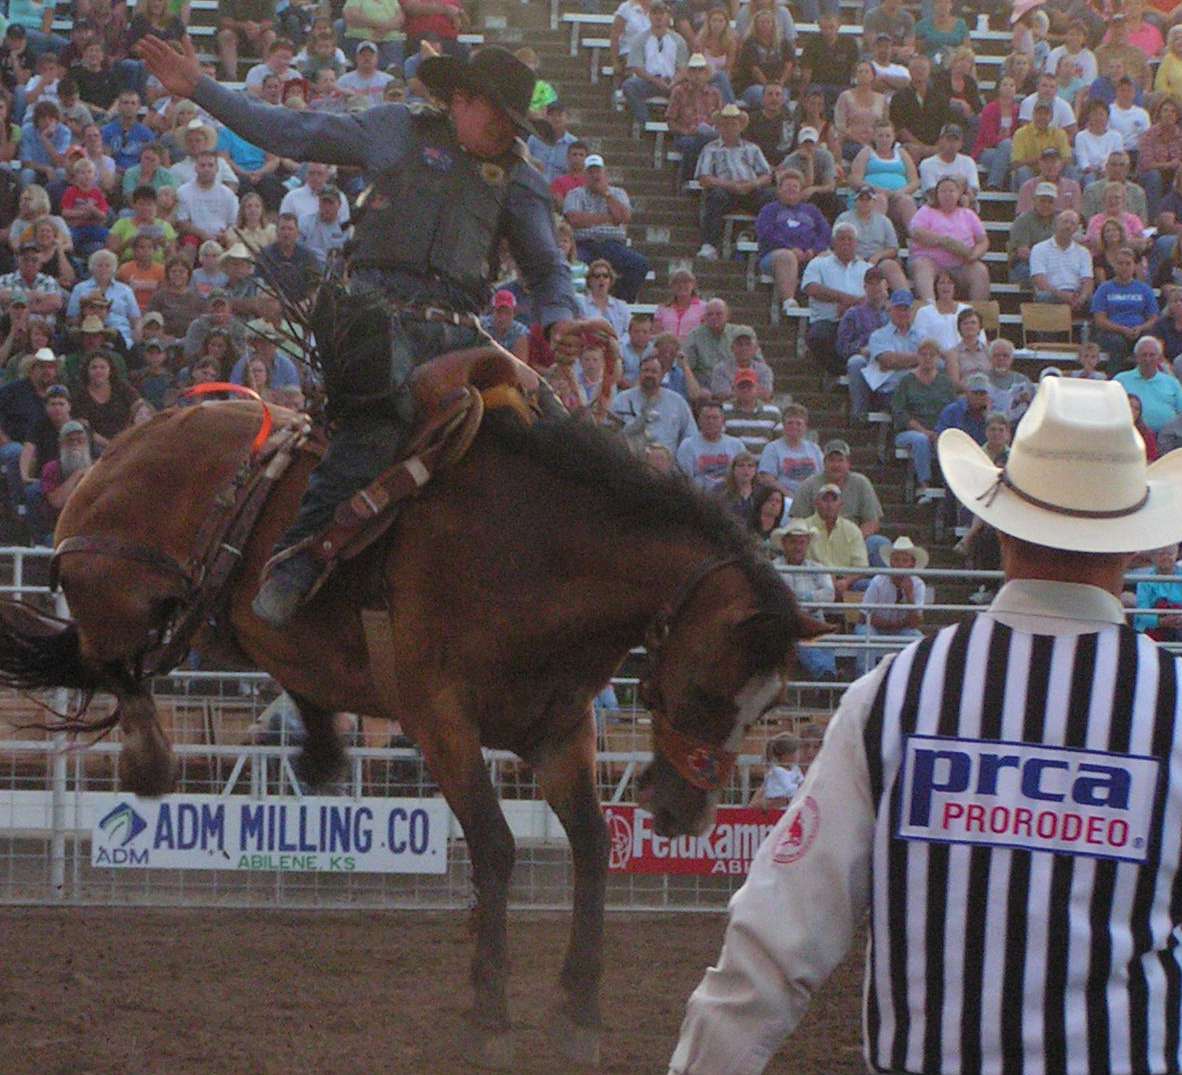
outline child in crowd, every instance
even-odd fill
[[[57,55],[51,52],[45,52],[37,60],[37,72],[28,82],[25,87],[27,104],[31,105],[40,100],[51,100],[60,105],[58,94],[59,81],[62,74]]]
[[[1080,346],[1078,357],[1080,369],[1070,371],[1069,376],[1076,378],[1098,380],[1107,380],[1106,374],[1098,368],[1103,357],[1098,342],[1090,341]]]
[[[336,71],[330,66],[321,66],[315,76],[308,104],[309,109],[320,112],[341,113],[347,111],[350,99],[342,90],[338,88]]]
[[[168,369],[166,349],[160,339],[153,339],[143,345],[144,367],[130,373],[129,380],[143,398],[159,411],[170,405],[175,397],[176,381],[175,375]]]
[[[193,272],[191,286],[206,300],[214,289],[224,289],[228,282],[228,276],[220,265],[224,252],[223,247],[214,240],[206,240],[199,248],[198,254],[200,265]]]
[[[162,261],[155,260],[159,240],[152,230],[145,230],[136,234],[131,243],[132,259],[121,264],[116,274],[117,279],[131,288],[141,311],[148,309],[149,303],[164,280],[164,266]]]
[[[619,385],[620,389],[631,387],[637,382],[640,361],[650,353],[654,328],[652,316],[647,314],[638,314],[631,317],[628,326],[627,339],[620,345],[621,367]]]
[[[106,246],[108,235],[106,222],[110,213],[110,206],[102,190],[97,183],[97,170],[95,164],[87,157],[81,157],[74,161],[71,170],[71,182],[62,197],[62,216],[70,227],[72,240],[76,251],[80,257],[88,257],[92,253]]]
[[[797,736],[782,734],[775,737],[767,744],[765,756],[768,766],[763,783],[748,805],[756,809],[779,810],[786,809],[791,799],[805,779],[797,763],[800,746]]]

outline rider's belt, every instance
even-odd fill
[[[480,320],[477,314],[452,311],[441,307],[406,304],[388,300],[387,304],[391,312],[425,321],[450,324],[479,330]]]

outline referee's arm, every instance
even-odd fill
[[[875,821],[863,737],[864,726],[881,679],[890,660],[849,688],[827,731],[823,745],[793,803],[760,848],[747,879],[731,901],[729,922],[718,966],[710,968],[690,998],[669,1075],[757,1075],[800,1020],[814,992],[846,955],[869,902],[871,848]],[[783,840],[799,817],[800,825],[786,854]]]

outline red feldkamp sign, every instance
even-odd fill
[[[662,837],[654,832],[652,815],[633,805],[613,805],[603,808],[611,838],[610,871],[649,874],[716,875],[745,875],[758,847],[780,817],[781,812],[734,807],[719,807],[713,827],[702,836]]]

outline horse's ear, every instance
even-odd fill
[[[748,616],[737,624],[734,629],[740,638],[742,647],[754,656],[760,666],[769,666],[782,660],[797,635],[793,617],[780,612],[761,611]]]

